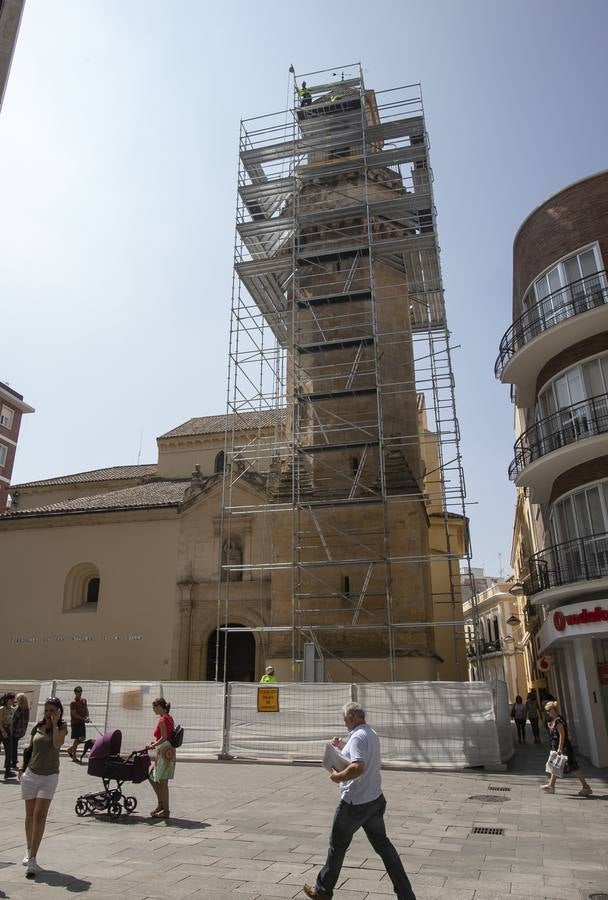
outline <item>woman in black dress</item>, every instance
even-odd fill
[[[557,701],[553,700],[546,703],[544,708],[548,718],[551,750],[555,750],[566,755],[568,760],[563,774],[574,773],[581,783],[582,789],[578,792],[580,796],[588,796],[592,794],[592,790],[586,781],[577,763],[568,734],[567,724],[564,718],[560,715]],[[542,786],[542,790],[548,793],[555,793],[556,776],[551,774],[548,783]]]

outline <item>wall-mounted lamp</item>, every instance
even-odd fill
[[[523,585],[521,582],[515,582],[509,589],[509,593],[513,596],[521,596],[525,593]]]
[[[512,615],[506,620],[506,624],[511,626],[515,626],[521,624],[521,620],[516,616]]]

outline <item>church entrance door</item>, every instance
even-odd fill
[[[218,680],[223,680],[224,668],[224,655],[227,641],[226,672],[226,681],[232,681],[251,682],[255,680],[255,661],[256,653],[255,640],[251,632],[229,632],[219,631],[219,649],[218,646],[218,633],[215,629],[209,637],[207,651],[207,680],[215,680],[215,674],[216,656],[218,660]],[[245,627],[237,623],[229,623],[229,627]]]

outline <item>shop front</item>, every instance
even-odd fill
[[[573,740],[580,752],[598,767],[608,766],[608,598],[560,606],[550,611],[537,636],[539,654],[550,661],[549,680],[567,719]]]

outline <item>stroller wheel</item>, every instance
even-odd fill
[[[133,796],[123,797],[124,808],[127,813],[131,813],[136,809],[137,805],[137,798]]]
[[[122,809],[119,803],[113,802],[109,804],[107,810],[107,814],[112,818],[117,818],[121,815]]]
[[[89,806],[86,801],[82,798],[78,798],[75,805],[75,812],[77,816],[82,817],[86,815],[89,811]]]

